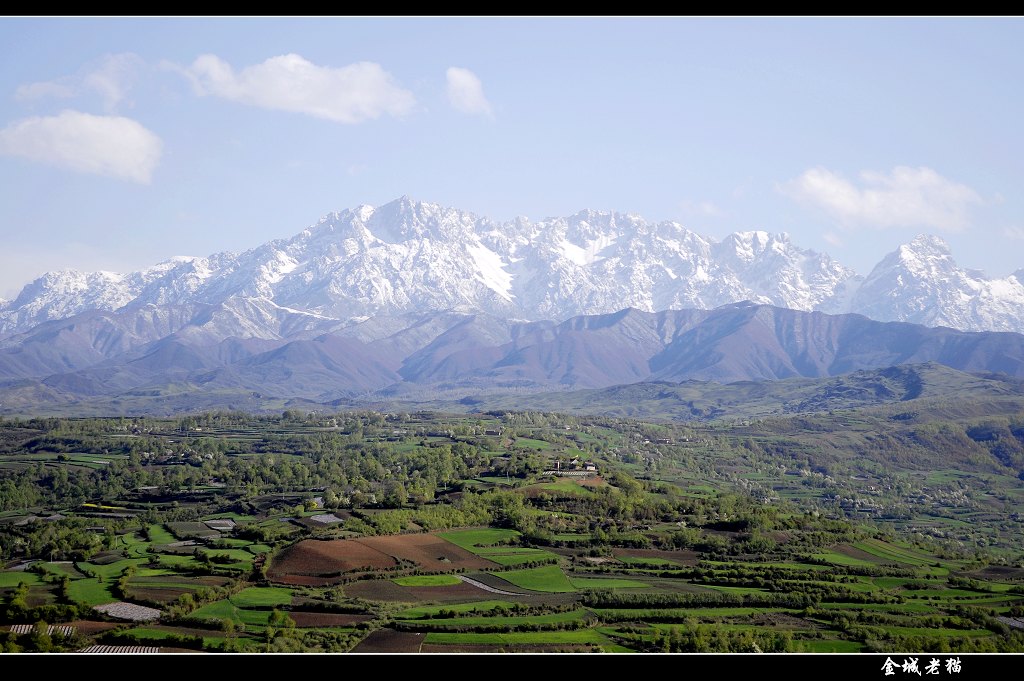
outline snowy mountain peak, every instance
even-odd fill
[[[13,302],[0,305],[0,337],[23,331],[40,323],[86,312],[169,306],[196,310],[214,307],[218,334],[235,328],[239,337],[276,338],[369,317],[458,309],[523,320],[564,319],[583,314],[602,314],[630,307],[646,311],[674,308],[710,308],[745,300],[797,309],[837,313],[854,311],[882,320],[904,320],[976,330],[1024,330],[1024,270],[1000,280],[957,267],[945,241],[924,234],[886,256],[865,279],[829,256],[793,245],[788,235],[758,230],[736,232],[719,241],[700,235],[673,221],[651,223],[636,215],[592,210],[536,221],[521,217],[500,223],[464,211],[403,197],[378,207],[365,205],[327,214],[298,234],[240,253],[220,253],[205,257],[176,257],[140,271],[124,274],[70,270],[46,273],[25,287]]]
[[[953,262],[951,250],[947,242],[938,236],[921,234],[907,244],[902,245],[895,251],[900,261],[917,267],[923,261],[944,261]]]
[[[950,254],[950,248],[947,242],[937,235],[923,234],[919,234],[907,245],[903,248],[909,247],[915,250],[926,250],[946,254]]]
[[[852,309],[873,318],[885,320],[897,320],[972,330],[1024,331],[1024,283],[1012,275],[1002,279],[992,279],[977,270],[968,270],[958,266],[947,243],[941,238],[930,235],[920,235],[912,241],[899,247],[884,258],[870,273],[853,298]]]

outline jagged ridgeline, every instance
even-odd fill
[[[148,269],[131,273],[60,271],[45,274],[27,286],[13,301],[0,304],[0,333],[7,335],[27,330],[40,323],[94,310],[110,311],[152,305],[170,334],[181,322],[175,306],[211,306],[216,316],[207,323],[234,336],[276,337],[320,329],[359,317],[459,309],[516,319],[560,321],[575,316],[612,312],[627,307],[650,311],[678,308],[708,309],[745,300],[794,309],[835,313],[855,312],[884,321],[905,321],[970,330],[1024,331],[1024,289],[1021,272],[999,279],[959,267],[942,239],[923,235],[886,256],[865,278],[826,255],[795,246],[786,235],[757,231],[737,232],[720,241],[700,235],[675,222],[651,223],[636,215],[590,211],[534,222],[522,217],[505,223],[405,197],[377,208],[366,206],[330,214],[292,238],[276,240],[239,254],[225,252],[205,257],[176,257]]]

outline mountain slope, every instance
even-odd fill
[[[522,396],[543,391],[601,388],[647,381],[682,382],[695,380],[722,383],[828,377],[907,364],[934,363],[965,372],[997,372],[1008,377],[1024,377],[1024,334],[965,331],[895,322],[878,322],[859,315],[826,315],[744,302],[709,310],[673,310],[651,313],[630,308],[609,314],[574,317],[563,322],[514,322],[488,315],[451,312],[370,319],[308,338],[222,338],[207,326],[210,308],[195,315],[201,324],[187,326],[161,339],[101,359],[84,368],[67,370],[57,361],[58,371],[36,378],[13,374],[0,381],[0,410],[13,411],[73,403],[91,409],[129,405],[145,411],[158,400],[183,408],[256,399],[278,404],[297,399],[319,404],[340,399],[389,400],[459,399],[504,392]]]
[[[174,258],[146,270],[125,274],[66,271],[47,273],[24,288],[16,299],[0,306],[0,335],[21,332],[46,321],[66,318],[92,310],[115,311],[148,305],[223,304],[252,300],[297,314],[344,323],[363,317],[458,309],[517,319],[542,320],[611,312],[630,306],[649,311],[671,308],[709,308],[746,299],[800,309],[838,309],[855,274],[825,255],[797,248],[785,235],[741,231],[720,242],[701,236],[674,222],[650,223],[636,216],[592,211],[534,222],[521,218],[501,224],[453,209],[403,198],[377,208],[366,206],[331,214],[292,238],[273,241],[241,254],[223,253],[204,258]],[[243,336],[243,321],[235,336]]]
[[[801,414],[860,408],[871,406],[906,404],[892,418],[900,421],[913,418],[917,405],[924,401],[958,404],[975,408],[980,413],[1016,413],[1024,396],[1024,381],[1003,376],[968,374],[933,362],[880,369],[862,370],[834,377],[816,378],[793,378],[769,382],[744,381],[727,384],[704,381],[686,381],[682,382],[648,381],[604,388],[519,395],[483,395],[459,401],[418,402],[405,407],[451,411],[528,410],[678,421],[707,421],[726,418],[742,419],[784,414]],[[1005,406],[987,412],[984,406],[1004,402]],[[393,408],[398,405],[381,403],[380,408]]]

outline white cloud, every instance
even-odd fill
[[[1002,229],[1003,236],[1011,240],[1020,241],[1024,241],[1024,227],[1016,226],[1009,226]]]
[[[236,72],[231,65],[215,55],[200,55],[188,69],[174,68],[189,78],[198,94],[211,95],[261,108],[301,113],[341,123],[358,123],[384,115],[401,116],[410,112],[416,103],[412,93],[400,87],[391,75],[377,63],[361,62],[338,68],[315,65],[296,53],[274,57]]]
[[[162,153],[162,140],[135,120],[117,116],[98,116],[67,109],[57,116],[27,118],[13,122],[0,131],[0,155],[16,156],[51,165],[80,172],[103,175],[148,185]]]
[[[925,227],[948,232],[961,231],[969,225],[969,211],[971,206],[983,203],[981,197],[968,186],[946,179],[930,168],[897,166],[889,174],[865,170],[860,173],[861,186],[856,185],[840,175],[821,167],[810,169],[794,180],[779,187],[784,193],[800,201],[818,207],[831,215],[844,227],[864,226],[878,228],[909,227]]]
[[[51,97],[60,98],[69,98],[79,96],[87,92],[93,92],[101,96],[106,110],[114,111],[127,95],[144,63],[141,57],[133,53],[107,54],[99,60],[86,66],[76,75],[62,77],[52,81],[42,81],[19,86],[14,94],[17,100],[25,102]]]
[[[458,111],[469,114],[476,114],[488,116],[492,116],[492,107],[484,95],[481,81],[473,72],[467,69],[458,67],[451,67],[446,70],[447,94],[450,104]]]

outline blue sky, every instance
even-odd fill
[[[673,219],[712,237],[750,228],[789,233],[799,245],[826,251],[864,274],[886,252],[924,231],[945,237],[960,263],[999,276],[1024,267],[1024,134],[1024,21],[1013,19],[746,19],[7,19],[0,19],[0,224],[3,242],[0,296],[10,298],[29,280],[51,268],[133,270],[171,257],[247,248],[296,233],[328,211],[409,195],[505,220],[520,214],[536,219],[592,208],[637,213],[654,220]]]

